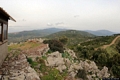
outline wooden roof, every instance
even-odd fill
[[[5,10],[2,10],[4,9],[0,7],[0,12],[7,17],[8,17],[9,20],[12,20],[16,22],[16,20],[9,15]]]

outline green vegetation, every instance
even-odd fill
[[[64,58],[67,58],[71,55],[69,53],[65,52],[63,53],[62,54],[63,59]]]
[[[80,43],[91,39],[94,39],[95,35],[92,35],[92,34],[83,31],[76,31],[76,30],[67,30],[67,31],[61,31],[61,32],[59,32],[52,34],[46,37],[46,38],[48,38],[48,39],[57,39],[58,40],[60,40],[64,44],[65,43],[68,48],[71,48],[74,47],[75,45],[80,44]],[[63,38],[61,39],[61,38]],[[63,40],[62,40],[63,39]],[[64,41],[64,42],[63,41]]]
[[[25,42],[21,43],[15,44],[8,46],[8,51],[10,51],[14,49],[22,50],[26,50],[32,48],[33,48],[37,47],[41,44],[37,42]]]
[[[120,54],[120,41],[119,41],[116,46],[116,48]]]
[[[120,40],[119,40],[113,44],[109,46],[110,43],[114,40],[116,36],[101,36],[97,37],[93,35],[82,31],[69,30],[67,31],[63,31],[47,36],[48,39],[52,39],[50,40],[46,40],[43,42],[49,44],[50,50],[49,49],[47,53],[44,54],[50,54],[55,51],[58,51],[62,53],[62,57],[64,58],[68,58],[71,61],[72,58],[69,53],[65,52],[64,51],[66,47],[71,49],[75,51],[76,55],[77,56],[79,60],[85,60],[88,59],[93,61],[96,62],[97,66],[101,69],[103,66],[107,66],[111,75],[115,77],[119,77],[120,75]],[[37,57],[36,60],[37,61],[34,61],[30,58],[27,59],[31,66],[32,67],[37,71],[42,73],[44,75],[41,78],[41,80],[63,80],[66,75],[67,77],[67,70],[61,73],[56,69],[55,68],[46,66],[44,60],[48,59],[47,58],[46,56],[42,56],[41,58]],[[23,42],[25,43],[10,45],[12,46],[8,46],[8,50],[10,51],[14,49],[24,50],[36,47],[40,45],[39,43],[27,42]],[[85,75],[86,75],[85,71],[83,70],[79,70],[77,76],[77,77],[81,78],[86,79]],[[105,48],[102,48],[105,46],[103,45],[109,45]],[[74,59],[74,62],[79,61],[75,59]],[[90,72],[89,74],[91,74]]]
[[[34,61],[30,58],[27,58],[27,60],[31,66],[31,67],[35,68],[34,67],[38,65],[38,63]]]
[[[91,46],[95,48],[100,47],[104,45],[110,44],[116,36],[99,36],[101,37],[97,37],[93,40],[81,43],[80,45],[83,46]]]
[[[47,55],[52,53],[52,52],[49,48],[48,52],[44,53]]]
[[[60,39],[58,40],[64,44],[66,44],[68,42],[68,38],[65,36],[63,36],[59,38]]]
[[[58,51],[62,53],[64,52],[64,48],[63,43],[58,40],[46,40],[42,43],[46,43],[49,44],[50,50],[54,52],[54,51]]]
[[[63,36],[65,36],[69,38],[74,38],[72,37],[76,38],[74,37],[78,38],[85,37],[95,37],[95,35],[93,35],[84,31],[70,30],[65,30],[67,31],[63,31],[52,34],[46,37],[51,39],[55,38],[59,38]]]
[[[64,80],[63,76],[62,76],[58,70],[53,68],[53,69],[50,70],[47,74],[48,75],[45,75],[40,79],[45,80]]]
[[[102,47],[102,46],[110,44],[112,41],[116,36],[107,36],[103,37],[100,37],[95,39],[91,41],[81,43],[80,45],[74,46],[74,48],[73,48],[76,53],[76,55],[80,58],[88,59],[91,60],[95,61],[97,65],[100,69],[104,66],[107,66],[109,68],[111,75],[113,75],[115,77],[119,77],[120,75],[120,56],[119,49],[120,45],[120,40],[118,39],[119,41],[117,41],[112,45],[108,46],[105,48]],[[78,73],[78,76],[81,72],[80,70]]]
[[[108,47],[107,46],[106,50],[110,57],[110,58],[114,56],[113,55],[117,54],[118,52],[116,48],[116,45],[113,45]]]
[[[69,56],[71,55],[67,52],[63,52],[65,53],[62,53],[62,57],[64,58],[68,58],[72,63],[72,56]]]
[[[66,72],[61,72],[60,74],[59,70],[56,69],[51,67],[46,66],[43,58],[41,58],[37,57],[36,60],[37,61],[34,61],[30,58],[27,59],[28,61],[31,65],[37,72],[41,72],[43,75],[41,78],[41,80],[64,80],[64,77],[67,76],[67,72],[65,71]],[[39,65],[41,66],[38,66]]]
[[[38,38],[46,36],[51,34],[54,33],[61,31],[64,31],[64,29],[52,28],[47,28],[49,29],[37,30],[25,31],[14,33],[9,33],[8,36],[8,40],[9,38],[8,43],[13,42],[18,42],[16,43],[20,42],[23,42],[27,40],[27,39],[34,38]]]
[[[42,56],[42,59],[46,60],[48,58],[46,56]]]

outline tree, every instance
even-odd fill
[[[51,50],[52,51],[58,51],[62,53],[64,52],[64,48],[63,43],[58,40],[46,40],[42,43],[48,43]]]
[[[59,41],[63,43],[64,44],[66,44],[68,42],[68,38],[66,36],[62,36],[64,37],[59,38]]]
[[[99,54],[97,61],[104,66],[104,64],[105,66],[108,60],[108,58],[106,54],[104,53],[100,53],[102,54]]]
[[[120,54],[120,41],[119,41],[116,46],[116,48]]]
[[[120,78],[120,66],[114,65],[113,65],[111,69],[114,76],[118,78]]]
[[[111,69],[114,76],[120,78],[120,54],[116,54],[111,58],[112,60],[112,68]]]

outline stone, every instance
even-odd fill
[[[1,74],[3,74],[0,76],[3,76],[2,79],[0,79],[1,80],[40,80],[40,79],[35,70],[30,67],[29,63],[28,63],[25,55],[21,53],[19,54],[18,55],[8,59],[10,61],[5,61],[5,66],[7,62],[7,64],[8,66],[3,67],[2,65],[3,68],[0,69],[1,72],[2,70]],[[3,64],[4,66],[4,61]],[[10,62],[12,63],[9,63]],[[3,72],[5,73],[2,73]]]

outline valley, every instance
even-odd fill
[[[35,76],[35,77],[26,76],[29,74],[26,72],[24,72],[25,76],[31,80],[35,79],[38,80],[90,80],[106,78],[112,77],[113,78],[119,78],[120,75],[119,74],[120,69],[119,66],[120,57],[119,50],[120,45],[119,44],[120,40],[120,36],[119,35],[105,36],[96,36],[90,33],[82,31],[71,30],[67,30],[65,31],[61,31],[48,35],[44,37],[34,38],[24,40],[26,41],[13,42],[8,45],[8,48],[9,54],[4,63],[3,62],[3,66],[10,60],[13,59],[13,60],[20,56],[20,57],[25,56],[24,58],[27,60],[25,63],[30,66],[26,66],[26,69],[28,69],[28,67],[35,70],[34,73],[35,74],[32,74],[32,71],[28,73],[31,75],[36,75]],[[18,77],[23,76],[22,74],[18,75],[14,75],[16,74],[23,73],[17,69],[13,72],[12,72],[15,77],[11,77],[14,79],[18,79]],[[9,72],[8,74],[7,71],[5,75],[1,74],[3,77],[1,78],[6,78],[6,79],[10,77],[11,78]],[[1,72],[4,72],[4,70],[5,69],[1,68]],[[22,70],[22,72],[25,68],[22,66],[21,65]],[[10,73],[11,69],[6,67]],[[7,64],[7,66],[10,66],[12,64],[8,63]],[[23,79],[26,77],[22,77]],[[19,73],[16,72],[19,71]]]

